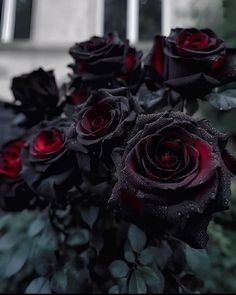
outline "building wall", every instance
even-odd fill
[[[0,99],[12,100],[12,95],[9,89],[12,77],[31,71],[41,66],[47,69],[55,69],[55,73],[59,84],[65,79],[69,70],[66,66],[71,60],[67,49],[75,42],[86,40],[93,35],[100,35],[103,28],[103,0],[34,0],[33,14],[32,19],[32,32],[31,40],[21,44],[12,44],[4,46],[0,44]],[[169,3],[168,21],[169,27],[185,27],[194,26],[200,23],[203,27],[214,19],[220,20],[222,9],[220,10],[221,0],[208,1],[202,0],[162,0]],[[138,44],[138,48],[146,50],[151,47],[151,43],[147,44]]]
[[[69,47],[75,42],[83,41],[94,35],[101,35],[103,27],[103,15],[101,7],[103,0],[34,0],[32,19],[31,36],[30,40],[22,43],[17,42],[12,44],[0,45],[0,100],[12,100],[12,94],[10,90],[10,85],[12,77],[31,71],[41,66],[48,70],[55,69],[55,73],[59,84],[65,79],[69,70],[67,66],[71,61],[68,51]]]
[[[98,0],[57,0],[35,0],[33,21],[32,28],[32,41],[34,44],[45,45],[61,45],[70,44],[76,41],[81,41],[87,39],[92,35],[101,34],[101,27],[100,22],[102,22],[99,7],[102,1]]]

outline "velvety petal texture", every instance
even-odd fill
[[[194,28],[187,29],[177,28],[171,30],[169,37],[159,36],[155,36],[153,47],[147,57],[145,63],[145,78],[147,86],[152,90],[156,89],[164,85],[180,93],[185,98],[201,98],[208,93],[214,88],[222,84],[236,80],[236,73],[233,69],[232,54],[226,47],[224,41],[217,37],[215,33],[208,29],[199,30]]]
[[[129,87],[132,92],[136,92],[140,85],[142,78],[142,67],[141,63],[142,53],[134,48],[129,46],[129,41],[120,39],[117,33],[110,33],[102,37],[95,36],[86,41],[80,43],[76,43],[69,51],[75,62],[69,66],[73,69],[73,74],[71,77],[73,81],[79,78],[84,86],[85,87],[90,86],[94,89],[105,88],[111,88],[124,86]],[[78,83],[76,88],[79,89]]]
[[[134,125],[138,114],[142,112],[142,110],[135,98],[129,93],[126,88],[113,89],[115,90],[102,89],[98,91],[94,91],[84,104],[79,105],[76,109],[74,117],[74,121],[70,128],[68,136],[68,148],[76,152],[78,165],[83,175],[89,180],[92,185],[96,185],[99,183],[106,182],[110,186],[108,182],[113,178],[114,170],[113,156],[116,152],[116,149],[120,149],[124,148],[126,138],[129,131]],[[103,194],[103,198],[107,199],[108,194]]]
[[[59,201],[62,203],[66,203],[66,193],[75,183],[75,178],[78,183],[80,182],[80,178],[76,170],[76,161],[74,153],[66,149],[67,139],[67,130],[70,123],[66,120],[62,119],[57,119],[49,122],[44,121],[31,130],[30,134],[22,152],[22,157],[23,167],[22,176],[31,189],[39,195],[50,201]]]
[[[109,202],[109,207],[122,216],[136,223],[152,233],[159,235],[173,235],[183,240],[195,248],[205,248],[207,243],[207,225],[213,212],[227,209],[229,205],[231,173],[228,168],[225,150],[227,139],[225,135],[217,131],[206,121],[200,121],[178,112],[166,112],[153,115],[140,115],[132,132],[124,153],[117,167],[118,180]],[[202,221],[207,219],[207,224]]]

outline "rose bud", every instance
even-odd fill
[[[226,48],[224,41],[217,37],[215,33],[209,29],[198,30],[194,28],[186,29],[177,28],[171,30],[169,37],[155,36],[153,47],[147,58],[145,63],[146,73],[145,79],[148,87],[152,90],[159,88],[164,84],[174,90],[178,92],[185,98],[201,98],[208,93],[214,88],[220,85],[236,79],[236,73],[233,69],[232,60],[232,51]]]
[[[118,88],[120,89],[109,90],[103,89],[93,93],[90,96],[84,104],[78,106],[75,112],[74,121],[70,129],[68,137],[68,148],[76,151],[78,161],[78,165],[87,182],[94,186],[104,182],[104,189],[107,189],[108,182],[114,175],[114,166],[113,159],[117,153],[116,148],[121,148],[125,143],[125,139],[129,130],[135,123],[136,117],[142,110],[135,98],[128,93],[126,88]],[[107,198],[107,194],[101,192],[102,198]],[[100,184],[99,190],[103,191]]]
[[[225,162],[225,148],[227,141],[227,137],[213,128],[206,120],[197,120],[178,112],[166,112],[152,115],[139,115],[136,125],[132,132],[123,156],[117,168],[118,181],[114,188],[108,205],[118,214],[137,224],[158,237],[170,235],[174,236],[197,248],[205,248],[207,243],[207,227],[213,213],[227,209],[230,201],[230,186],[233,169]]]
[[[45,198],[52,201],[56,200],[64,204],[66,200],[66,192],[75,184],[75,179],[76,161],[72,152],[66,149],[67,140],[67,136],[66,134],[68,126],[68,121],[61,119],[48,122],[44,121],[34,128],[33,128],[22,152],[23,170],[22,175],[26,182],[33,191]],[[79,183],[79,176],[77,180]]]
[[[18,211],[22,210],[26,208],[31,208],[35,206],[36,202],[36,197],[34,193],[30,191],[28,187],[21,177],[22,165],[20,154],[24,145],[24,141],[20,139],[13,141],[9,142],[5,145],[4,145],[0,155],[0,208],[7,211]]]
[[[59,93],[54,76],[53,71],[45,71],[41,68],[30,73],[26,74],[13,78],[11,88],[13,92],[16,102],[20,103],[20,111],[24,113],[29,120],[29,125],[34,125],[44,119],[48,119],[50,120],[59,114],[60,110],[57,106],[59,101]]]
[[[129,47],[129,40],[122,41],[116,33],[110,33],[102,37],[95,36],[87,41],[75,44],[69,51],[76,63],[69,66],[74,70],[75,77],[80,77],[83,82],[93,86],[94,89],[105,88],[109,88],[109,84],[116,86],[129,86],[134,93],[140,85],[142,76],[141,61],[142,54],[134,48]]]

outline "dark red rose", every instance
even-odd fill
[[[56,129],[50,128],[52,129],[46,129],[41,131],[35,138],[32,145],[32,155],[37,158],[45,158],[51,155],[51,154],[59,152],[63,147],[64,144],[63,139],[63,135]]]
[[[207,227],[212,213],[226,209],[229,205],[231,176],[232,167],[227,166],[223,158],[227,141],[227,137],[217,131],[205,120],[196,120],[182,113],[167,112],[154,115],[140,115],[132,132],[122,159],[118,163],[118,180],[108,205],[120,214],[157,235],[173,235],[198,248],[205,247],[207,242]]]
[[[69,51],[76,63],[75,71],[77,71],[77,74],[82,77],[82,80],[95,80],[99,79],[110,78],[114,76],[114,73],[119,72],[123,64],[124,58],[127,52],[128,48],[119,38],[117,34],[109,34],[103,37],[99,37],[95,36],[87,41],[75,44]]]
[[[191,53],[191,51],[203,51],[208,52],[218,48],[219,43],[223,42],[217,38],[214,34],[214,33],[209,30],[208,30],[186,29],[179,32],[178,33],[176,39],[177,53],[178,51],[180,55],[186,55]]]
[[[12,143],[12,144],[8,146],[4,149],[0,159],[0,175],[6,176],[11,178],[15,178],[18,177],[21,171],[21,167],[22,167],[20,155],[22,149],[24,145],[24,141],[23,140],[19,140]]]
[[[51,119],[56,116],[57,116],[60,111],[57,107],[59,100],[59,93],[53,72],[54,71],[45,71],[41,68],[30,73],[24,74],[20,76],[13,78],[11,88],[13,92],[16,102],[20,103],[20,110],[27,116],[31,123],[33,125],[44,119]]]
[[[66,193],[75,183],[75,179],[76,161],[72,152],[66,149],[67,140],[67,136],[66,134],[69,124],[66,120],[60,119],[49,122],[43,122],[34,128],[33,128],[22,152],[23,169],[22,176],[31,189],[39,195],[48,199],[57,200],[64,202],[66,201]],[[80,181],[78,176],[77,182]]]
[[[113,176],[114,172],[114,166],[113,159],[116,148],[121,148],[125,143],[125,139],[129,130],[134,125],[138,113],[142,111],[137,101],[129,94],[125,88],[118,88],[120,89],[108,90],[103,89],[93,93],[91,95],[84,104],[78,106],[74,116],[74,122],[69,130],[68,148],[76,151],[79,167],[82,172],[93,185],[103,182],[105,182]],[[105,193],[105,198],[108,196]]]
[[[74,72],[75,77],[72,76],[72,79],[79,77],[82,81],[84,83],[91,86],[92,85],[94,89],[105,88],[109,88],[109,85],[120,86],[129,86],[134,93],[140,85],[142,77],[141,61],[142,53],[129,46],[129,40],[122,41],[116,33],[110,33],[102,37],[95,36],[87,41],[75,44],[69,51],[71,55],[75,60],[75,64],[70,65]]]
[[[233,69],[232,62],[232,54],[226,47],[224,41],[217,37],[215,33],[208,29],[198,30],[193,28],[189,29],[172,29],[169,37],[155,36],[153,47],[146,60],[146,80],[148,87],[152,90],[160,87],[164,84],[174,90],[180,93],[186,98],[196,97],[201,98],[208,93],[214,88],[229,81],[233,81],[236,77],[236,73]]]
[[[10,142],[3,146],[2,151],[0,155],[0,208],[9,211],[18,211],[22,210],[26,208],[33,208],[37,205],[38,201],[36,197],[23,180],[21,176],[22,167],[21,154],[24,144],[24,140],[20,139]]]

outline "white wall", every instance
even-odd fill
[[[101,19],[101,11],[99,8],[102,2],[98,0],[35,0],[34,11],[34,15],[32,37],[33,44],[45,45],[52,44],[69,44],[75,41],[81,41],[90,37],[91,35],[100,34],[101,27],[98,25]]]

